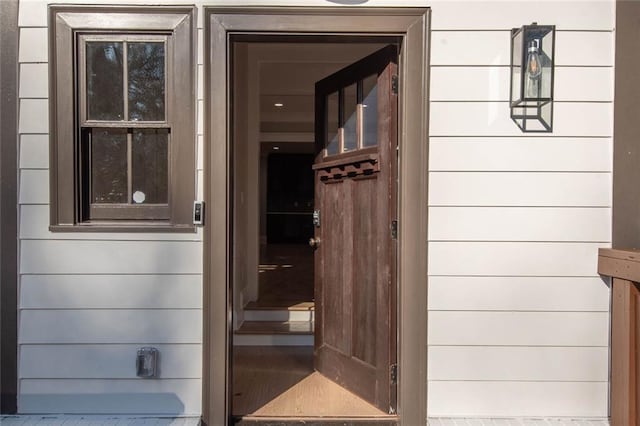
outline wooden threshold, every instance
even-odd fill
[[[366,425],[387,426],[398,426],[398,419],[395,415],[393,419],[376,418],[344,418],[346,417],[335,418],[317,417],[319,418],[307,417],[283,417],[263,418],[246,416],[248,417],[234,418],[235,424],[239,426],[252,426],[256,425],[265,426],[277,426],[300,425],[311,426],[315,425],[328,426],[361,426]]]

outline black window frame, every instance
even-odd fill
[[[196,7],[56,6],[49,7],[50,31],[50,98],[50,231],[89,231],[196,232],[192,221],[192,209],[196,194],[196,48]],[[116,40],[165,40],[165,116],[163,121],[135,122],[124,117],[124,121],[102,121],[88,120],[86,113],[85,68],[83,47],[87,41],[100,38]],[[128,134],[139,129],[168,129],[168,184],[167,204],[137,205],[131,203],[106,206],[92,204],[89,199],[90,168],[87,161],[86,134],[93,128],[126,128]]]

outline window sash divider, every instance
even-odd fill
[[[147,128],[152,129],[171,129],[170,123],[166,122],[140,121],[97,121],[93,120],[81,123],[81,127],[90,129],[93,128],[124,128],[143,129]]]
[[[91,204],[90,211],[91,220],[122,220],[126,219],[137,220],[168,220],[170,217],[169,205],[149,204],[138,205],[134,204],[114,204],[110,205],[100,204]]]

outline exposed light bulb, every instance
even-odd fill
[[[530,79],[537,79],[541,76],[542,72],[542,67],[539,52],[539,40],[531,40],[528,47],[527,63],[526,68],[526,72]]]
[[[526,63],[526,68],[525,72],[528,77],[525,82],[526,88],[526,96],[530,98],[539,98],[540,80],[542,72],[542,66],[539,51],[539,40],[534,39],[529,42]]]

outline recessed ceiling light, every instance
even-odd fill
[[[277,102],[279,103],[274,103],[274,106],[277,107],[283,107],[284,105],[283,103]]]
[[[273,146],[273,150],[279,150],[280,149],[279,146]]]

